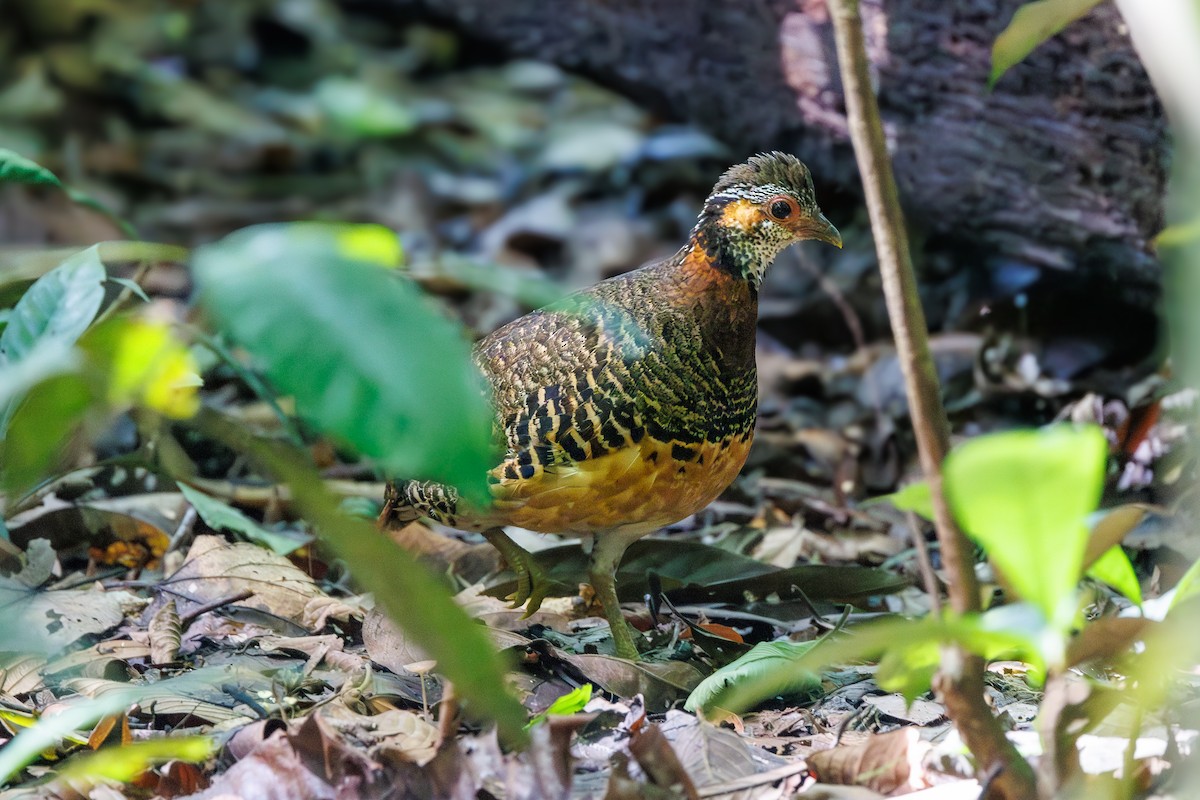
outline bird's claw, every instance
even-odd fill
[[[538,611],[543,601],[550,594],[551,582],[543,569],[536,562],[531,554],[525,553],[524,557],[517,558],[510,562],[509,566],[515,572],[517,579],[517,589],[505,599],[512,602],[511,607],[515,609],[524,604],[526,609],[521,619],[526,619]]]

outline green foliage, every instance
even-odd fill
[[[315,90],[315,100],[336,131],[352,137],[361,138],[396,136],[409,133],[415,129],[420,121],[418,116],[387,93],[358,80],[335,76],[330,76],[320,81]]]
[[[545,711],[534,716],[525,726],[526,730],[541,722],[545,721],[549,716],[568,716],[583,710],[591,699],[593,688],[592,684],[587,683],[555,699]]]
[[[1102,493],[1107,459],[1107,442],[1100,428],[1063,426],[1036,431],[1017,431],[978,437],[955,449],[945,460],[943,479],[948,502],[965,532],[982,545],[1017,596],[1040,608],[1046,617],[1065,629],[1074,618],[1074,589],[1082,573],[1084,553],[1088,538],[1087,515],[1094,511]]]
[[[1171,609],[1200,594],[1200,560],[1196,560],[1183,575],[1176,586],[1174,596],[1171,601]]]
[[[91,247],[68,258],[58,267],[42,277],[21,297],[9,316],[8,323],[0,337],[0,365],[17,362],[28,356],[39,343],[51,341],[72,345],[92,322],[103,300],[106,273],[96,247]]]
[[[703,710],[709,714],[717,710],[740,710],[774,696],[808,693],[820,689],[821,679],[815,671],[794,666],[812,650],[816,642],[773,641],[758,643],[747,653],[731,663],[717,670],[698,685],[689,696],[685,705],[686,710],[696,712]]]
[[[131,742],[118,747],[106,747],[97,751],[74,756],[58,773],[58,778],[65,781],[85,781],[104,780],[128,783],[155,766],[171,761],[194,763],[203,762],[218,752],[217,742],[212,738],[205,736],[175,736],[164,738]]]
[[[476,500],[487,497],[485,475],[491,464],[491,414],[482,392],[482,382],[471,364],[468,345],[458,328],[434,310],[413,286],[346,252],[344,228],[274,225],[245,229],[197,252],[194,265],[201,303],[218,324],[257,358],[278,390],[295,396],[299,415],[377,462],[392,475],[431,478],[451,483]]]
[[[6,378],[0,385],[0,463],[4,464],[3,482],[9,492],[25,488],[42,475],[92,399],[77,375],[65,374],[79,363],[72,347],[94,319],[103,301],[106,273],[95,246],[70,256],[62,264],[37,280],[16,304],[0,337],[0,375]],[[10,431],[16,418],[22,421]]]
[[[60,188],[62,184],[52,172],[33,161],[7,148],[0,148],[0,182],[10,182],[34,185],[50,186]]]
[[[1106,584],[1140,606],[1143,601],[1139,582],[1133,566],[1128,557],[1120,546],[1113,546],[1106,551],[1087,569],[1086,576]]]
[[[880,658],[876,679],[882,688],[902,693],[910,701],[930,688],[930,680],[938,665],[942,648],[955,643],[986,658],[1021,657],[1039,665],[1039,638],[1044,625],[1039,614],[1029,606],[1005,606],[982,615],[927,617],[919,620],[891,618],[866,623],[813,642],[799,644],[787,642],[759,643],[750,653],[704,680],[688,699],[686,708],[711,715],[716,709],[737,714],[772,696],[816,689],[819,685],[818,671],[829,665]]]
[[[79,374],[69,373],[51,377],[35,386],[16,410],[6,435],[0,445],[0,461],[3,465],[3,488],[14,496],[19,496],[33,486],[48,473],[88,411],[98,401],[92,389]]]
[[[215,530],[229,530],[241,534],[248,540],[259,544],[281,555],[287,555],[307,543],[308,539],[299,538],[280,534],[265,528],[236,509],[180,482],[178,487],[184,496],[194,508],[204,523]]]
[[[909,484],[891,494],[871,499],[869,502],[887,501],[897,508],[902,510],[911,511],[927,519],[933,519],[932,497],[928,483],[924,481],[917,481]]]
[[[82,191],[63,184],[54,173],[33,161],[7,148],[0,148],[0,183],[8,182],[39,186],[46,186],[60,189],[75,203],[99,212],[115,222],[124,234],[132,238],[137,238],[136,230],[126,221],[116,215],[99,201]]]
[[[877,681],[886,689],[900,692],[910,700],[928,689],[944,648],[953,643],[986,659],[1015,656],[1033,664],[1035,674],[1065,666],[1069,629],[1076,621],[1076,586],[1082,574],[1089,533],[1086,520],[1101,498],[1108,444],[1100,428],[1059,426],[1037,431],[1018,431],[979,437],[963,444],[948,456],[943,468],[944,485],[950,505],[963,529],[983,546],[1020,600],[981,615],[930,617],[919,620],[892,619],[855,627],[844,635],[823,641],[818,649],[798,648],[788,644],[761,663],[761,669],[740,670],[747,656],[703,682],[688,700],[688,708],[722,707],[736,713],[779,692],[776,686],[809,679],[812,672],[828,664],[880,657]],[[1120,547],[1110,547],[1092,566],[1095,576],[1136,597],[1137,579]],[[917,482],[886,498],[898,507],[931,517],[929,485]]]
[[[21,768],[35,759],[44,751],[57,745],[60,740],[73,737],[76,731],[88,729],[103,717],[125,711],[152,690],[160,695],[165,691],[185,692],[206,689],[213,684],[220,685],[235,678],[235,674],[223,667],[214,667],[194,671],[182,676],[163,680],[151,685],[137,685],[109,690],[93,698],[86,698],[65,706],[60,713],[40,718],[38,722],[17,734],[0,749],[0,783],[5,783]]]
[[[996,39],[992,51],[992,68],[989,80],[989,87],[993,87],[1002,75],[1010,68],[1021,61],[1038,46],[1056,34],[1069,24],[1087,13],[1102,0],[1037,0],[1025,4],[1017,10],[1009,24]]]
[[[502,737],[510,743],[525,742],[525,710],[503,689],[505,664],[480,625],[474,622],[448,595],[442,583],[409,553],[381,535],[370,523],[344,515],[317,473],[307,466],[302,453],[249,440],[244,430],[227,422],[209,421],[210,431],[260,462],[265,469],[288,484],[299,510],[317,529],[325,543],[350,565],[357,583],[375,595],[375,599],[438,664],[438,670],[449,679],[474,713],[496,721]]]

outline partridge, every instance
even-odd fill
[[[672,256],[605,281],[505,325],[476,344],[473,358],[489,384],[504,458],[489,473],[491,500],[486,506],[467,504],[453,487],[430,482],[404,481],[392,483],[383,517],[399,521],[424,516],[459,529],[479,532],[498,549],[518,577],[518,589],[510,599],[535,612],[545,595],[547,580],[529,552],[518,546],[502,529],[505,525],[582,537],[589,554],[589,579],[609,623],[618,657],[637,659],[639,650],[618,604],[614,573],[629,543],[705,508],[733,481],[746,460],[753,435],[757,404],[755,348],[758,291],[766,270],[784,248],[799,241],[818,240],[841,247],[841,235],[818,209],[808,168],[794,156],[773,151],[727,169],[714,186],[685,245]]]

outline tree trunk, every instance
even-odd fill
[[[1030,55],[987,91],[991,45],[1019,5],[1020,0],[910,0],[888,3],[866,0],[862,9],[878,93],[902,200],[914,230],[917,260],[931,281],[967,269],[989,271],[1014,266],[1071,273],[1073,281],[1119,283],[1123,302],[1147,311],[1157,302],[1160,269],[1146,242],[1161,228],[1166,154],[1164,115],[1114,8],[1105,3]],[[515,55],[548,60],[592,77],[669,116],[697,124],[729,143],[737,155],[775,148],[796,153],[811,164],[823,197],[861,194],[850,147],[828,13],[823,0],[555,0],[395,0],[450,21],[473,36],[494,42]]]

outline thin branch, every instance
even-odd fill
[[[850,133],[863,183],[879,262],[886,303],[903,374],[920,462],[932,493],[935,526],[948,581],[950,609],[959,614],[978,612],[981,606],[970,545],[954,523],[942,490],[941,464],[948,450],[949,425],[940,397],[940,387],[928,343],[928,336],[885,136],[871,82],[857,0],[830,0]],[[1035,797],[1033,772],[998,727],[983,697],[983,661],[958,648],[946,648],[936,685],[949,714],[985,774],[998,770],[991,788],[993,796],[1016,800]]]

